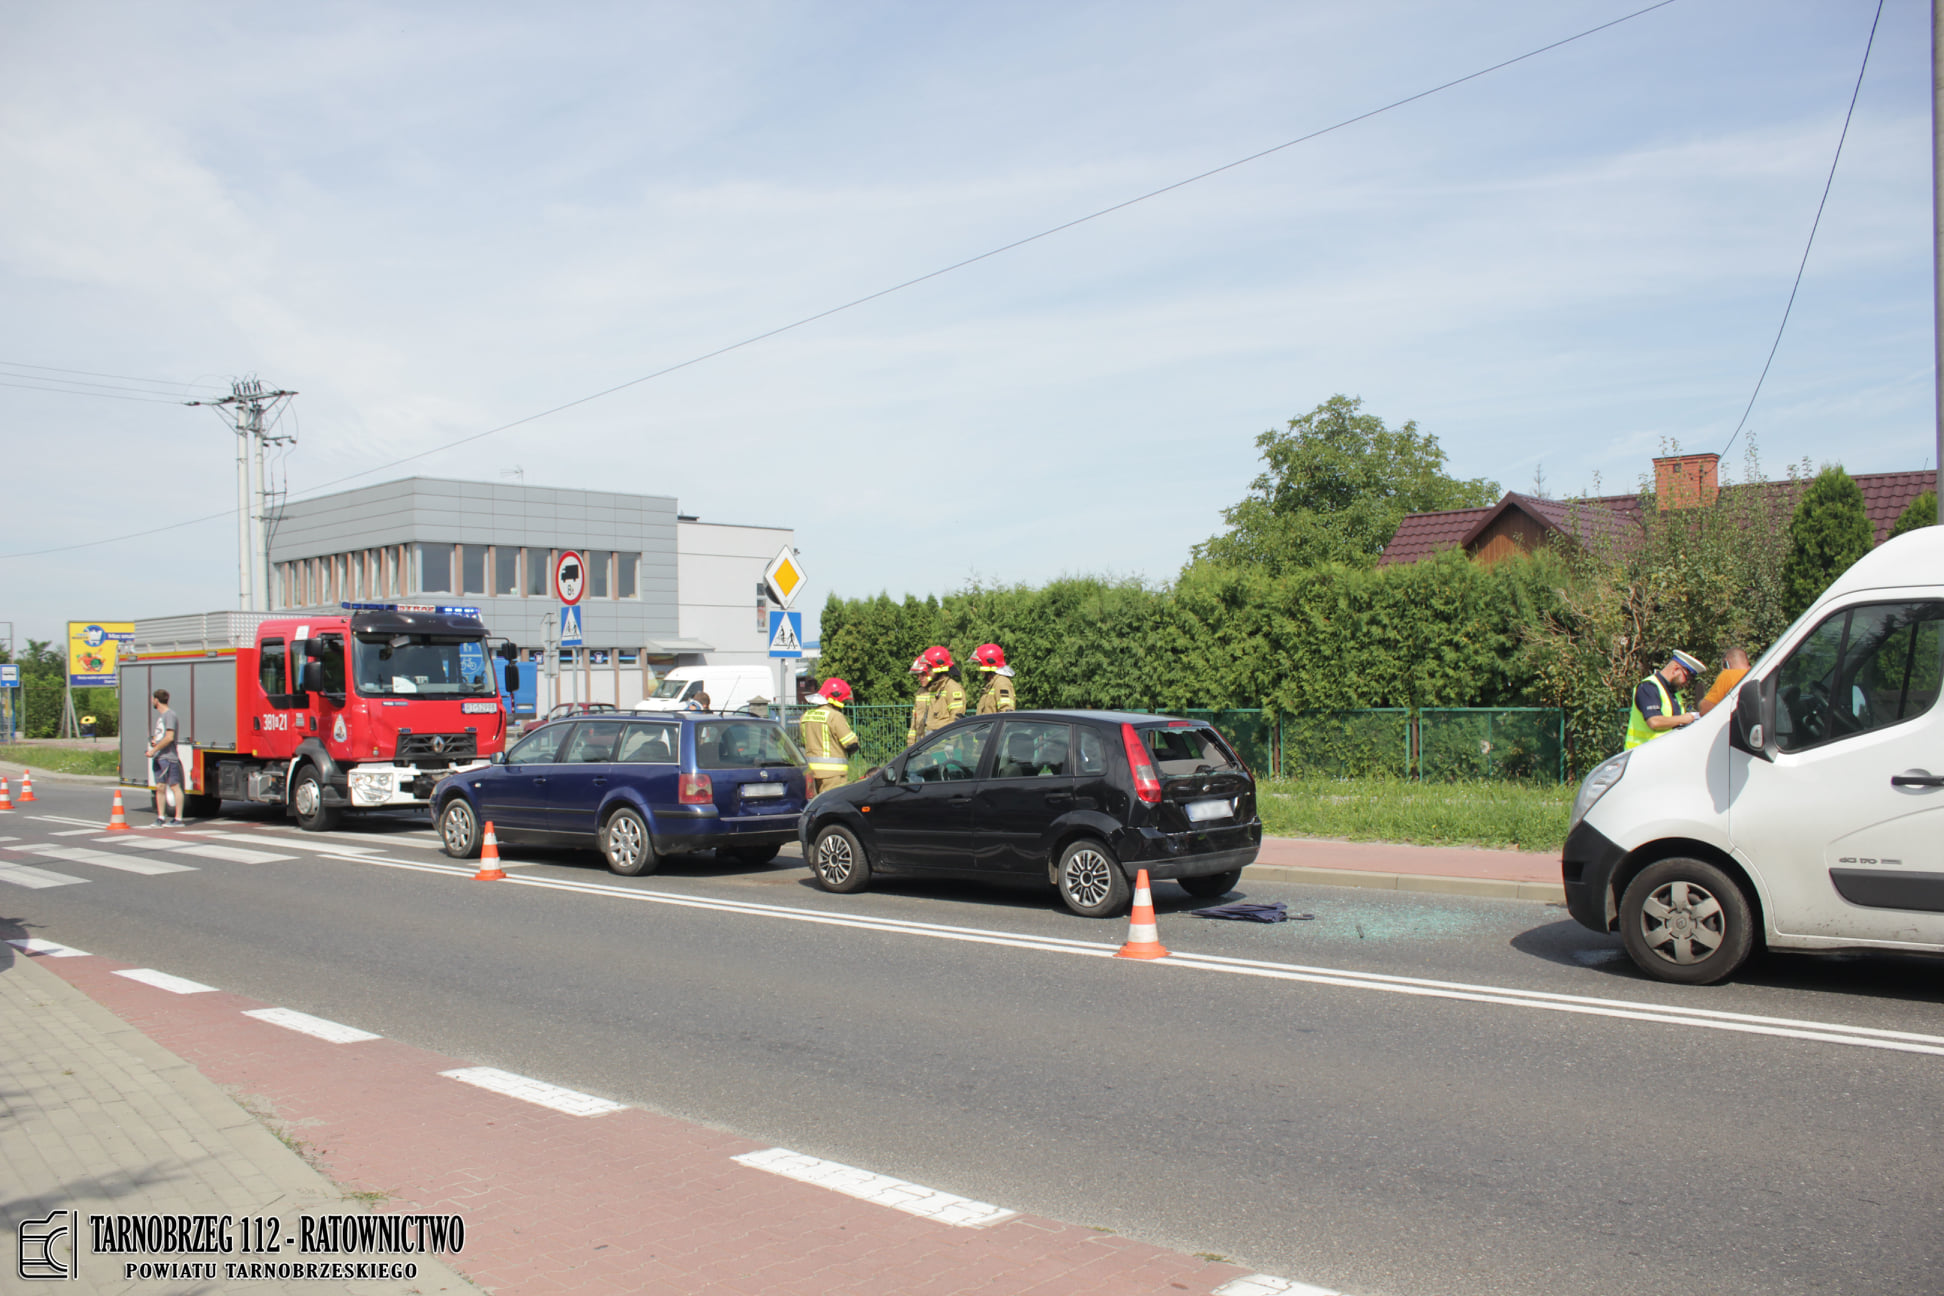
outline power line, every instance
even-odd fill
[[[1789,296],[1772,346],[1741,418],[1721,453],[1724,458],[1744,427],[1776,355],[1799,289],[1833,182],[1864,77],[1883,8],[1883,0],[1879,0],[1862,60],[1826,181]]]
[[[0,377],[0,386],[16,389],[56,394],[175,404],[179,405],[184,403],[181,397],[172,397],[159,394],[133,395],[121,394],[106,390],[81,390],[65,387],[36,386],[25,383],[8,382]],[[28,377],[9,374],[5,377]],[[103,386],[100,384],[88,384],[88,386]],[[127,392],[140,389],[122,389]]]
[[[92,371],[83,371],[19,362],[0,360],[0,368],[26,369],[55,374],[77,375],[83,377],[108,378],[137,383],[153,387],[173,387],[199,391],[212,390],[209,383],[190,383]]]
[[[497,426],[319,484],[297,497],[304,500],[328,488],[463,446],[606,397],[798,329],[949,274],[1319,138],[1513,66],[1672,5],[1678,0],[1658,0],[1637,10],[1334,123],[895,284],[601,390]],[[0,558],[28,557],[113,543],[158,533],[149,531],[4,556]],[[194,525],[230,514],[233,510],[173,524],[178,527]]]

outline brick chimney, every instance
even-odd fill
[[[1655,470],[1655,491],[1659,509],[1663,511],[1713,504],[1719,492],[1718,477],[1719,455],[1714,453],[1655,457],[1653,461]]]

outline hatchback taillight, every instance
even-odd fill
[[[1159,804],[1163,799],[1161,785],[1147,749],[1132,724],[1124,723],[1122,729],[1124,744],[1129,761],[1137,798],[1146,804]]]
[[[805,788],[804,793],[806,801],[813,799],[815,795],[815,778],[813,773],[807,765],[804,770],[805,780]]]
[[[711,777],[705,773],[684,773],[680,779],[678,797],[679,803],[687,805],[711,804],[714,798]]]

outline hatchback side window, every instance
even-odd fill
[[[570,726],[562,724],[554,724],[541,728],[521,741],[508,755],[506,764],[511,765],[524,765],[553,763],[562,738]]]
[[[1027,721],[1011,721],[1005,725],[992,778],[1003,779],[1060,776],[1070,774],[1070,727],[1064,724]]]
[[[991,722],[980,722],[955,728],[932,739],[916,750],[906,761],[901,780],[908,784],[970,780],[976,776],[986,746],[995,727]]]
[[[1085,776],[1106,774],[1108,768],[1105,743],[1098,731],[1083,725],[1078,728],[1078,773]]]
[[[674,726],[659,724],[631,724],[626,727],[617,749],[616,761],[627,763],[648,763],[663,764],[676,762],[678,749],[677,732]]]
[[[1819,624],[1793,651],[1777,673],[1776,739],[1780,751],[1801,751],[1915,718],[1931,709],[1938,701],[1944,668],[1944,601],[1869,604],[1839,611]]]
[[[592,721],[579,724],[561,759],[561,763],[595,763],[612,761],[622,726],[619,721]]]

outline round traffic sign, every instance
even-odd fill
[[[567,605],[575,605],[580,601],[586,585],[586,565],[579,551],[568,550],[560,552],[555,561],[553,575],[554,590],[560,602]]]

